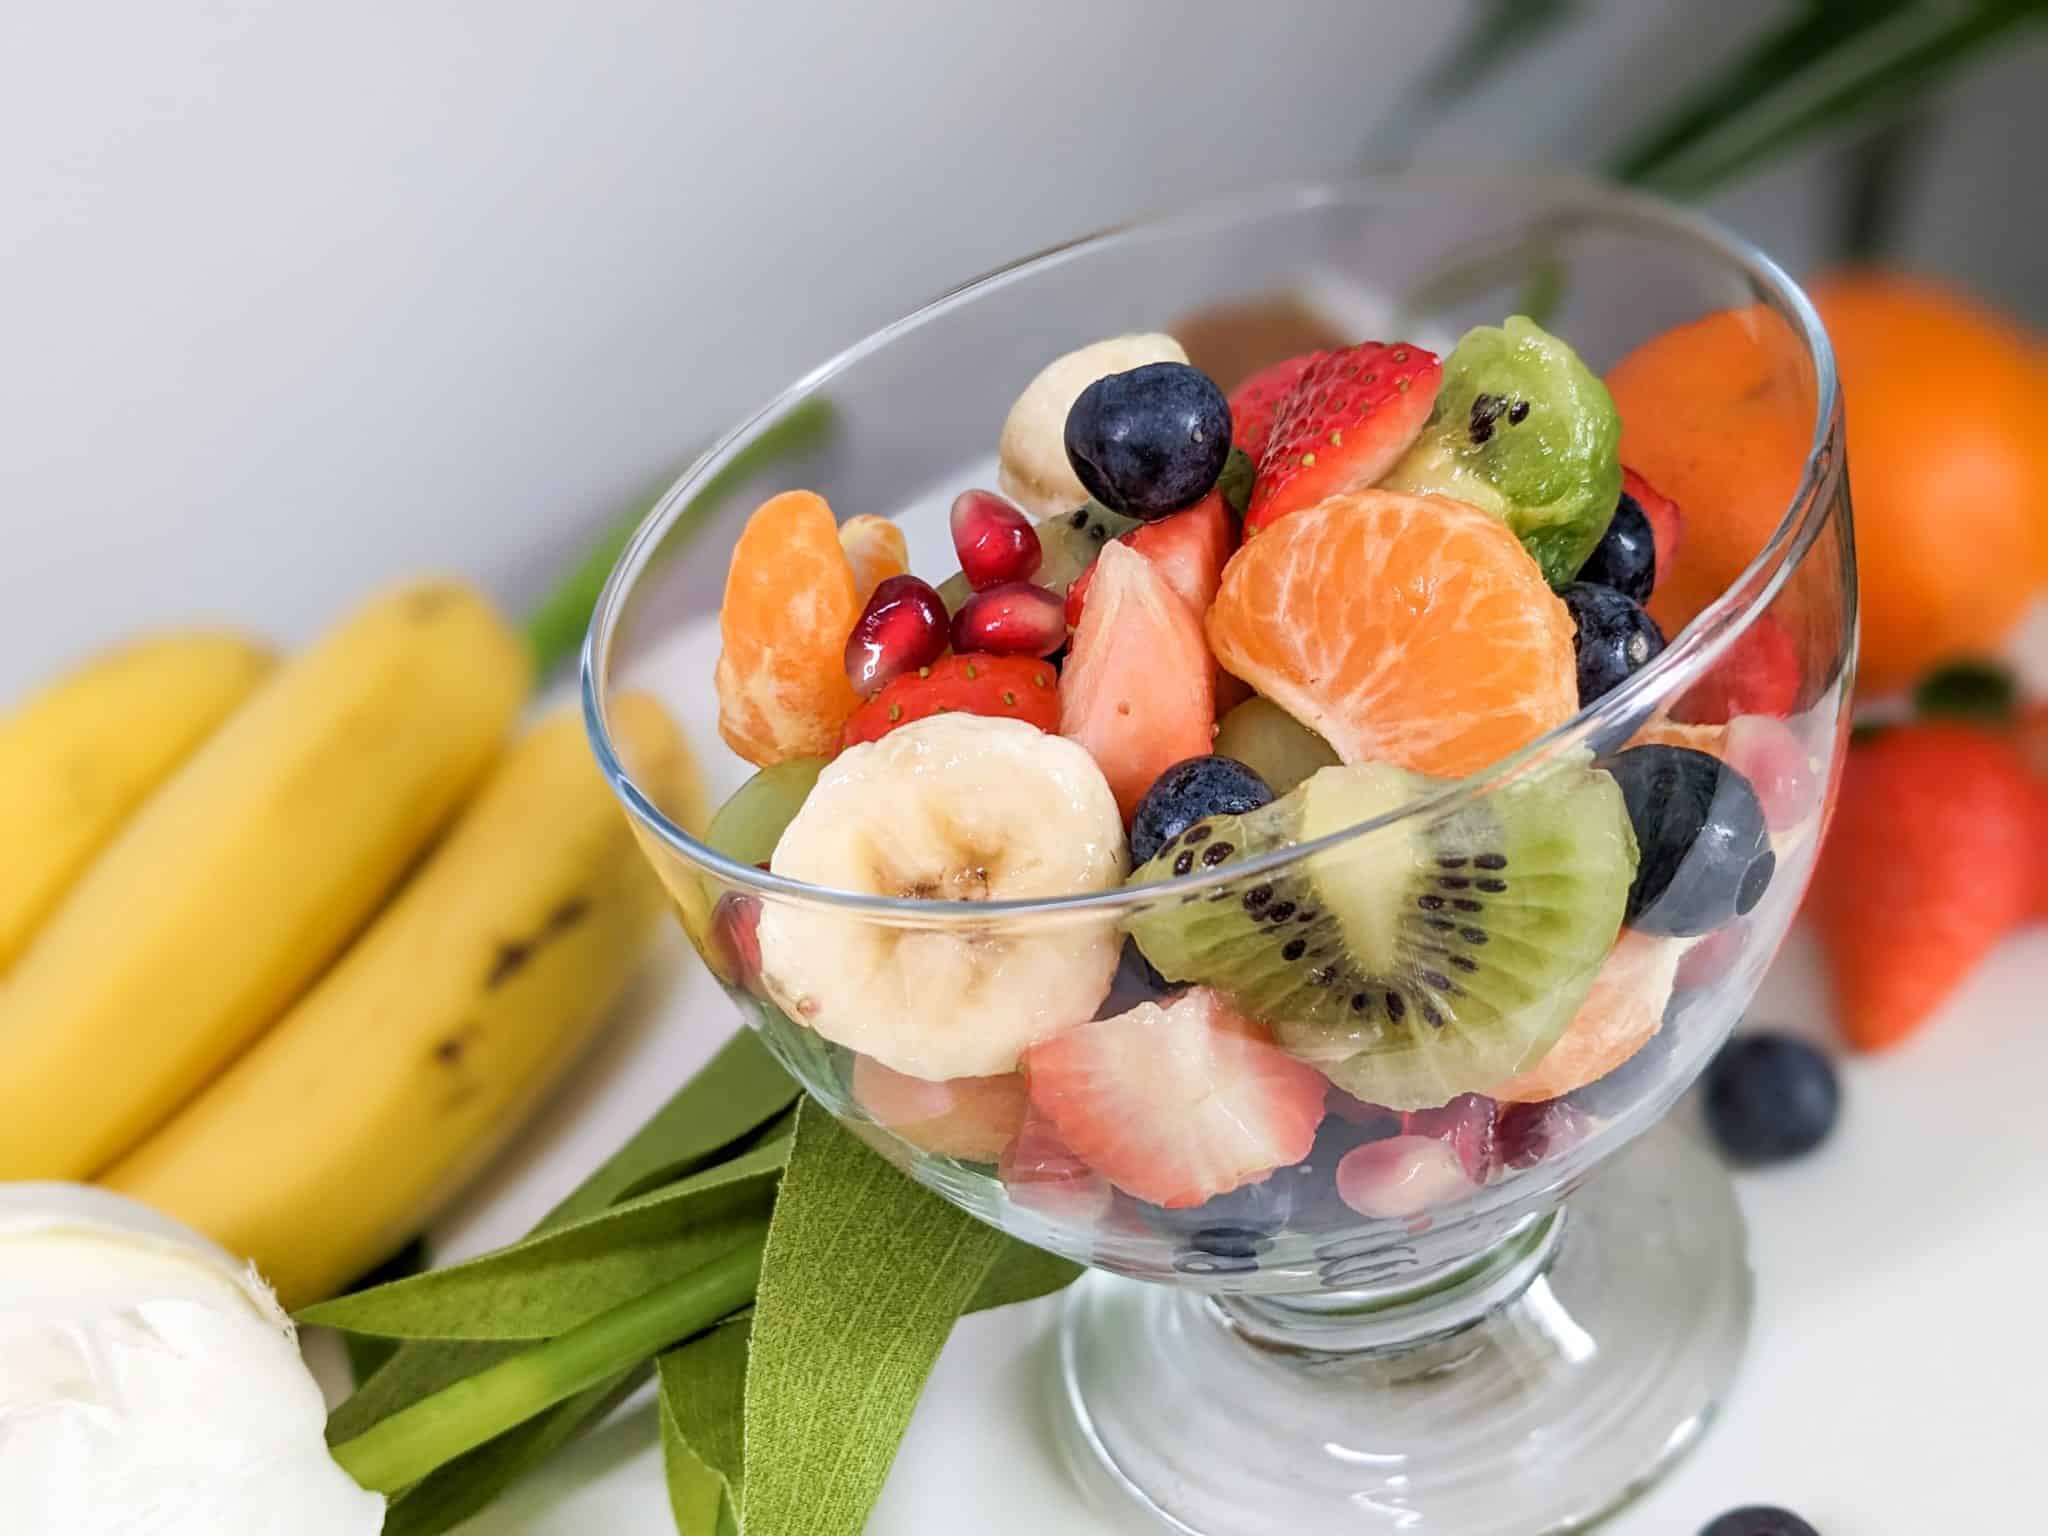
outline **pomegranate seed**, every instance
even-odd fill
[[[1348,1207],[1369,1218],[1397,1219],[1418,1216],[1429,1208],[1470,1194],[1476,1186],[1462,1172],[1457,1155],[1442,1141],[1423,1135],[1401,1135],[1368,1143],[1347,1153],[1337,1165],[1335,1180],[1339,1196]]]
[[[948,613],[935,588],[913,575],[897,575],[879,583],[848,637],[845,652],[846,673],[858,692],[869,697],[900,674],[934,663],[947,647]]]
[[[1026,581],[1038,570],[1043,555],[1039,536],[1027,516],[1006,498],[984,490],[968,490],[955,499],[950,512],[950,528],[962,570],[975,592],[1006,583]]]
[[[1496,1106],[1491,1099],[1475,1094],[1463,1094],[1436,1108],[1408,1112],[1401,1117],[1405,1134],[1434,1138],[1451,1147],[1466,1177],[1476,1184],[1486,1184],[1495,1170],[1495,1132]]]
[[[1750,714],[1736,716],[1728,725],[1724,749],[1727,761],[1750,781],[1756,791],[1768,825],[1774,831],[1784,831],[1797,825],[1811,812],[1818,800],[1821,773],[1794,729],[1786,721],[1772,715]]]
[[[760,906],[758,898],[736,892],[728,892],[720,897],[714,908],[708,938],[706,959],[714,973],[729,984],[750,992],[756,991],[759,979],[761,954],[758,933]]]
[[[1062,598],[1046,589],[1020,580],[978,592],[966,600],[952,620],[951,639],[955,652],[978,652],[1049,657],[1065,643],[1068,634]]]
[[[1592,1124],[1584,1112],[1563,1099],[1502,1105],[1495,1132],[1501,1163],[1512,1170],[1533,1167],[1547,1156],[1563,1152],[1583,1139]]]

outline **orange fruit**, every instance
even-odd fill
[[[1535,1065],[1492,1091],[1493,1098],[1508,1102],[1537,1102],[1561,1096],[1592,1082],[1621,1066],[1657,1033],[1674,986],[1677,965],[1688,944],[1626,930],[1600,971],[1588,996],[1561,1037]]]
[[[1866,271],[1823,277],[1810,291],[1836,350],[1845,407],[1862,613],[1861,683],[1872,691],[1906,687],[1937,663],[1995,649],[2048,581],[2048,441],[2043,438],[2034,341],[2011,320],[1925,278]]]
[[[760,767],[795,757],[834,755],[845,720],[861,702],[844,668],[844,645],[861,608],[855,575],[843,550],[829,505],[814,493],[793,490],[770,499],[755,510],[734,549],[720,614],[722,648],[715,672],[721,735],[737,754]]]
[[[1605,378],[1622,420],[1621,459],[1676,504],[1684,519],[1684,547],[1669,572],[1661,570],[1648,608],[1671,637],[1721,593],[1760,551],[1790,507],[1814,433],[1815,391],[1802,346],[1788,324],[1762,305],[1719,311],[1651,338],[1622,360]]]
[[[1473,773],[1570,718],[1578,710],[1573,621],[1515,535],[1501,522],[1462,501],[1373,490],[1337,496],[1272,524],[1233,556],[1206,622],[1209,643],[1221,665],[1328,740],[1344,762],[1382,761],[1441,777]]]
[[[861,514],[848,519],[838,530],[839,542],[853,572],[858,598],[863,607],[882,580],[907,573],[909,565],[906,540],[902,529],[892,520],[870,514]]]

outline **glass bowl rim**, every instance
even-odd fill
[[[580,680],[586,731],[601,771],[633,819],[679,856],[732,889],[786,904],[862,913],[897,924],[987,923],[994,916],[1106,915],[1280,870],[1408,818],[1444,814],[1539,765],[1581,751],[1586,740],[1680,693],[1710,669],[1780,591],[1827,521],[1841,456],[1833,450],[1842,414],[1834,354],[1820,318],[1799,284],[1758,247],[1710,216],[1592,177],[1559,172],[1537,174],[1400,172],[1332,180],[1283,181],[1137,218],[1053,245],[954,286],[826,359],[733,427],[676,479],[637,527],[602,589],[581,653]],[[605,703],[608,665],[628,598],[665,537],[699,490],[755,435],[863,359],[991,289],[1116,243],[1198,233],[1205,228],[1438,188],[1470,194],[1492,186],[1527,201],[1532,191],[1551,200],[1510,247],[1540,240],[1544,225],[1574,213],[1594,212],[1702,246],[1739,273],[1796,329],[1815,370],[1814,429],[1796,488],[1770,537],[1734,581],[1685,626],[1658,657],[1611,692],[1523,747],[1429,794],[1318,839],[1165,881],[1048,897],[981,902],[883,896],[809,884],[731,859],[677,825],[633,779],[612,744]],[[1854,587],[1844,597],[1853,630]]]

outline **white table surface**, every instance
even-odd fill
[[[1844,1060],[1844,1116],[1831,1142],[1803,1163],[1738,1177],[1758,1284],[1755,1326],[1743,1372],[1720,1420],[1670,1478],[1605,1528],[1619,1536],[1686,1536],[1734,1504],[1776,1501],[1801,1511],[1828,1536],[1951,1536],[2043,1530],[2048,1497],[2048,1330],[2040,1297],[2048,1247],[2048,927],[2039,925],[2009,941],[1922,1033],[1893,1053]],[[1139,1536],[1151,1529],[1125,1510],[1093,1506],[1061,1467],[1052,1434],[1048,1350],[1058,1297],[963,1320],[937,1365],[870,1526],[873,1536],[974,1532],[992,1536]],[[516,1237],[645,1118],[730,1031],[734,1013],[679,939],[627,1012],[519,1144],[438,1228],[436,1254],[445,1261]],[[653,1409],[640,1400],[568,1451],[469,1528],[482,1536],[669,1536]],[[1813,953],[1796,931],[1750,1017],[1826,1039],[1829,1029]],[[2048,657],[2048,620],[2035,624],[2023,648],[2038,678]]]

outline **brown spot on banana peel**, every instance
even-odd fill
[[[510,939],[500,944],[485,980],[486,991],[495,991],[512,979],[549,943],[571,931],[587,918],[591,907],[588,899],[574,897],[561,903],[548,914],[538,931],[530,937]]]

